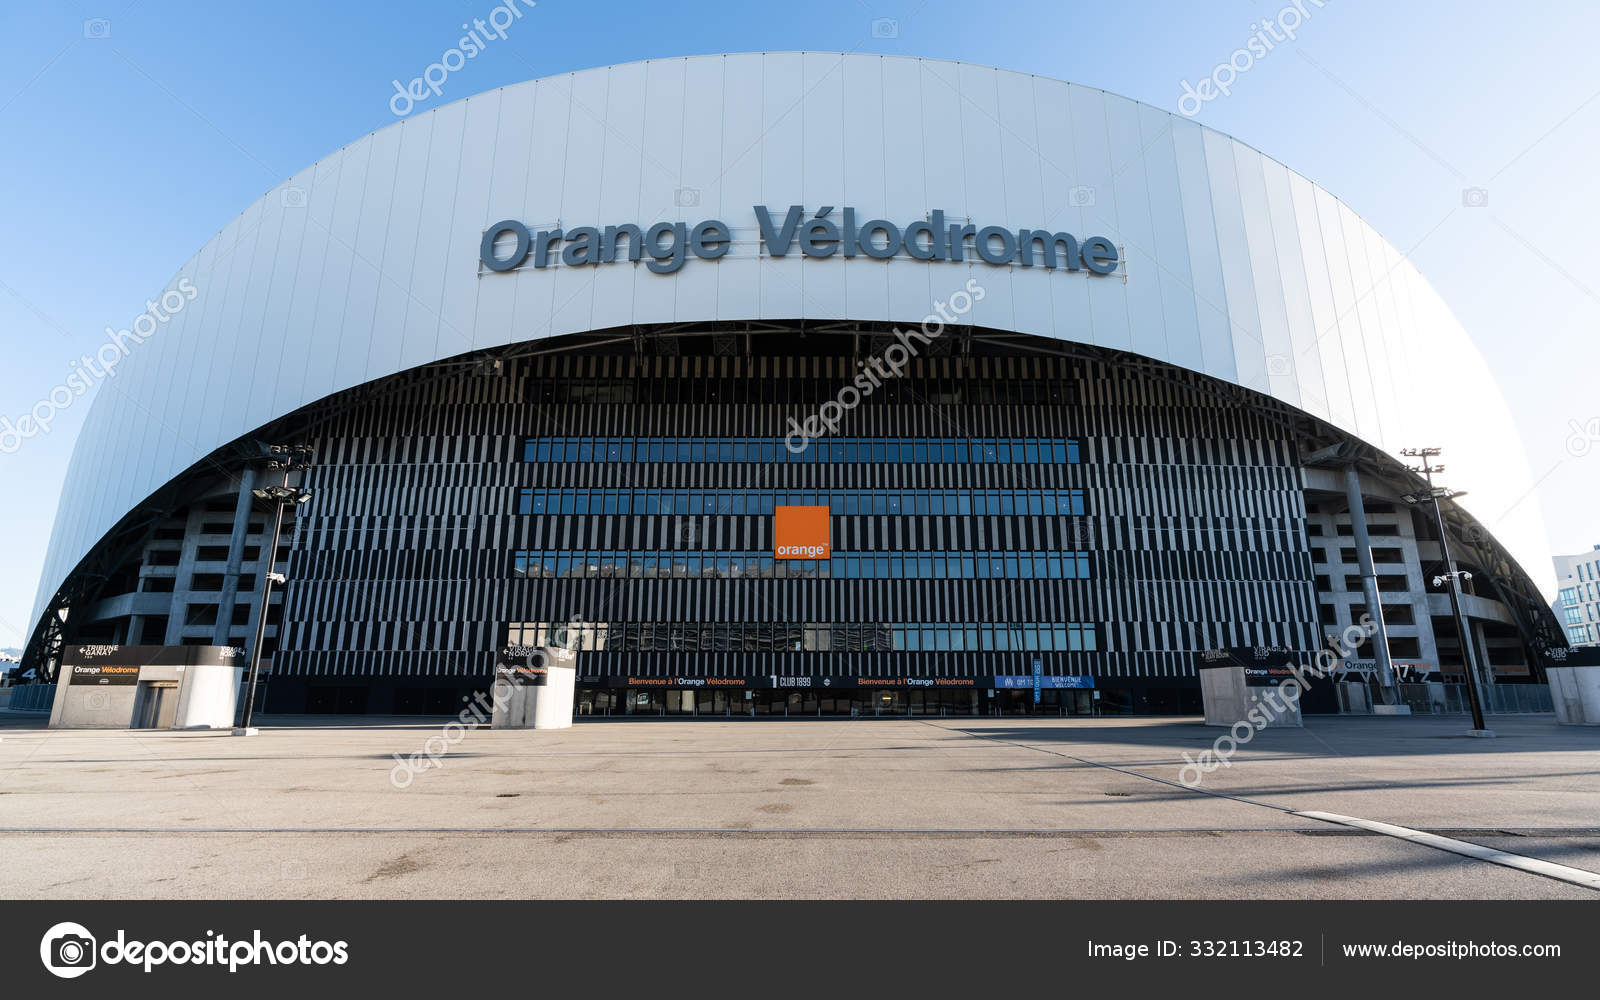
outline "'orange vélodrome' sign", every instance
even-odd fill
[[[829,507],[823,506],[776,506],[775,511],[774,542],[776,559],[827,559],[831,557]]]

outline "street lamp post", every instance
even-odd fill
[[[284,507],[302,504],[311,498],[310,491],[288,485],[291,471],[308,468],[311,452],[309,446],[291,446],[272,446],[273,459],[268,463],[268,469],[282,469],[283,477],[282,484],[256,488],[251,491],[255,498],[272,503],[274,518],[267,554],[256,627],[249,655],[245,706],[241,723],[232,733],[237,736],[257,735],[259,731],[251,726],[257,687],[260,661],[273,584],[286,582],[283,574],[275,572],[276,554],[281,534]]]
[[[1432,473],[1444,471],[1443,465],[1431,465],[1429,459],[1442,453],[1439,448],[1402,449],[1401,455],[1422,458],[1422,467],[1412,469],[1423,474],[1429,487],[1424,493],[1404,495],[1402,499],[1412,506],[1431,504],[1446,572],[1434,577],[1435,583],[1446,581],[1463,662],[1473,726],[1471,736],[1492,737],[1496,734],[1486,727],[1481,700],[1476,652],[1462,611],[1458,593],[1458,583],[1461,578],[1470,578],[1470,574],[1457,570],[1449,545],[1440,501],[1465,495],[1465,491],[1454,491],[1433,485]]]

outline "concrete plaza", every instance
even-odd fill
[[[433,767],[408,776],[394,760],[441,747],[443,719],[268,718],[253,739],[208,732],[46,731],[38,717],[0,716],[0,895],[10,898],[587,897],[704,898],[971,897],[1294,898],[1600,898],[1594,889],[1295,814],[1313,810],[1390,823],[1594,872],[1600,870],[1600,731],[1557,727],[1550,716],[1494,717],[1498,740],[1467,739],[1463,718],[1311,718],[1303,730],[1265,730],[1194,790],[1180,783],[1180,768],[1223,733],[1191,718],[796,720],[656,720],[581,722],[569,731],[468,731]]]

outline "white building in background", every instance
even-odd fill
[[[1573,555],[1555,556],[1553,560],[1559,591],[1555,611],[1572,645],[1600,645],[1600,545],[1596,545],[1591,551]]]

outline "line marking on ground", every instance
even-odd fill
[[[920,720],[915,720],[939,730],[1017,748],[1056,756],[1083,764],[1116,772],[1173,787],[1183,791],[1234,801],[1290,814],[1295,813],[1292,808],[1191,785],[1122,767],[1077,756],[1049,748],[977,733],[958,727],[950,727]]]
[[[1600,890],[1600,874],[1521,855],[1514,854],[1400,826],[1338,814],[1316,811],[1295,811],[1293,815],[1382,834],[1416,844],[1590,888]]]
[[[1244,797],[1210,790],[1073,755],[1045,747],[1007,740],[955,727],[942,726],[926,722],[931,727],[1005,745],[1052,755],[1193,792],[1276,810],[1292,815],[1388,836],[1431,848],[1600,891],[1600,874],[1403,827],[1332,813],[1298,810]]]

